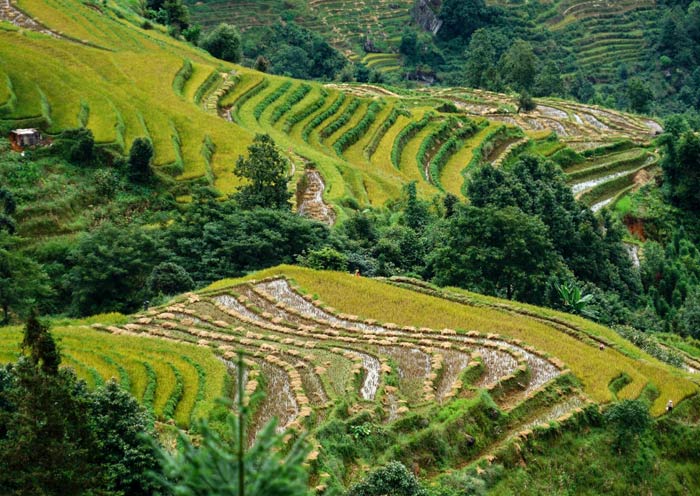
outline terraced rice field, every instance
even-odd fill
[[[486,162],[501,166],[543,136],[556,133],[561,144],[583,151],[627,139],[642,148],[660,128],[655,122],[624,113],[552,99],[540,99],[535,111],[518,114],[515,98],[500,94],[462,88],[407,90],[400,95],[382,86],[363,84],[319,84],[266,75],[218,61],[155,30],[139,30],[140,20],[127,10],[92,9],[74,0],[54,5],[35,0],[21,0],[17,6],[60,36],[1,27],[0,56],[4,62],[0,75],[0,122],[18,126],[37,125],[50,135],[81,124],[91,128],[101,146],[126,152],[135,138],[146,135],[154,142],[156,172],[178,179],[184,199],[191,183],[208,183],[227,195],[241,183],[231,172],[237,157],[244,155],[254,133],[269,133],[288,157],[295,181],[302,178],[307,167],[315,171],[308,183],[313,190],[299,193],[297,208],[327,223],[346,215],[340,205],[350,197],[362,205],[380,205],[399,196],[406,182],[417,181],[419,194],[427,198],[447,192],[463,194],[468,173]],[[598,173],[606,168],[591,169],[592,178],[579,171],[573,186],[591,206],[609,200],[636,183],[633,176],[616,169],[601,180]],[[365,61],[373,67],[395,59],[395,54],[368,54]],[[315,2],[319,11],[345,9],[346,2]],[[456,115],[435,110],[448,101],[460,109]],[[653,165],[650,159],[632,164],[647,170]],[[359,4],[351,9],[370,10],[368,5]],[[68,5],[76,14],[67,17]],[[23,46],[20,57],[14,46]],[[382,8],[395,9],[382,1]]]
[[[644,61],[649,55],[650,40],[648,36],[658,15],[655,0],[625,0],[617,1],[561,0],[553,2],[553,7],[548,8],[549,18],[542,19],[546,27],[554,31],[561,43],[574,54],[579,66],[599,82],[609,81],[624,63],[629,68],[633,68],[635,63]]]
[[[204,417],[214,409],[216,400],[229,394],[226,389],[228,373],[226,363],[214,355],[210,350],[182,342],[168,341],[146,336],[133,337],[127,329],[131,325],[126,323],[124,331],[106,324],[107,332],[99,331],[87,325],[79,325],[54,328],[51,333],[57,338],[63,357],[63,366],[71,367],[91,387],[102,385],[110,379],[115,379],[162,421],[173,419],[181,427],[186,428],[194,418]],[[21,328],[4,328],[0,334],[0,362],[15,361],[19,355],[19,347],[22,337]]]
[[[337,48],[350,56],[361,53],[366,33],[376,42],[382,42],[397,47],[404,27],[411,22],[410,10],[414,2],[407,0],[386,0],[351,2],[340,0],[311,0],[295,3],[272,0],[251,1],[247,0],[207,0],[205,1],[188,1],[188,6],[192,14],[194,21],[209,29],[221,22],[227,22],[235,25],[244,31],[256,27],[273,24],[283,17],[293,17],[296,22],[323,35]],[[377,69],[384,71],[395,70],[399,64],[386,63]]]
[[[637,398],[654,386],[658,391],[651,410],[660,415],[669,397],[677,403],[699,391],[691,373],[662,364],[631,345],[611,330],[570,315],[450,289],[439,289],[413,279],[374,280],[338,273],[283,266],[240,279],[221,281],[198,293],[190,293],[174,299],[168,305],[115,321],[55,329],[66,361],[92,387],[113,376],[162,419],[174,418],[181,427],[211,410],[215,396],[226,395],[227,373],[235,373],[235,359],[242,350],[246,366],[245,389],[248,399],[254,392],[265,392],[264,398],[251,403],[252,415],[248,433],[249,443],[266,422],[276,416],[280,432],[309,431],[312,439],[340,409],[393,429],[409,429],[411,415],[431,419],[427,427],[450,426],[456,412],[466,416],[471,408],[496,408],[507,422],[452,462],[460,465],[486,455],[536,426],[553,420],[566,421],[593,402],[606,403],[618,398]],[[21,332],[15,328],[0,334],[0,361],[15,359]],[[410,436],[397,439],[397,456],[404,461],[420,454]],[[611,386],[622,374],[630,379],[622,388],[613,390]],[[402,427],[390,427],[406,420]]]
[[[607,153],[596,153],[595,149],[589,151],[589,156],[582,161],[569,167],[565,170],[575,196],[588,204],[594,212],[613,204],[628,192],[649,182],[658,170],[658,155],[653,151],[640,147],[630,146],[621,151],[611,150]]]

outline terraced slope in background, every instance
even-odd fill
[[[202,2],[189,0],[188,6],[195,21],[210,29],[222,22],[229,22],[244,31],[257,26],[268,25],[285,18],[291,18],[301,25],[321,34],[335,46],[352,58],[358,58],[367,35],[376,42],[385,42],[392,46],[398,46],[403,29],[411,20],[410,10],[413,4],[413,0],[383,0],[352,2],[345,0],[308,0],[294,3],[277,0],[214,0]]]
[[[50,135],[79,125],[90,128],[101,145],[126,153],[136,136],[149,136],[154,143],[156,169],[162,176],[175,178],[176,192],[185,201],[192,182],[214,185],[225,196],[240,184],[231,171],[238,156],[245,153],[254,133],[269,132],[290,160],[291,189],[300,178],[314,188],[300,193],[298,207],[327,222],[344,215],[341,206],[349,201],[376,206],[398,196],[406,182],[416,180],[420,194],[426,197],[445,192],[462,195],[466,176],[485,162],[501,166],[525,150],[548,148],[555,132],[561,145],[584,151],[625,139],[643,147],[660,128],[656,123],[632,115],[551,99],[542,99],[534,112],[517,114],[517,101],[511,96],[464,88],[405,90],[400,92],[374,85],[323,85],[266,75],[212,59],[201,51],[176,41],[157,30],[141,30],[142,20],[129,10],[113,4],[96,9],[74,0],[55,5],[40,0],[20,0],[16,8],[37,23],[29,26],[24,20],[0,23],[0,123],[10,127],[38,126]],[[600,192],[586,196],[595,205],[630,187],[630,180],[608,174],[604,179],[620,179]],[[626,163],[630,171],[653,164],[654,157]],[[455,103],[460,112],[450,115],[436,110],[447,102]],[[604,167],[590,169],[598,177]],[[621,172],[622,163],[610,167]]]
[[[137,314],[126,321],[56,329],[68,364],[93,385],[113,375],[163,418],[174,417],[181,426],[211,408],[211,397],[223,393],[222,370],[234,360],[239,350],[245,352],[247,365],[246,392],[265,391],[265,399],[254,404],[249,439],[273,416],[278,417],[280,429],[317,432],[338,407],[379,424],[392,425],[412,416],[431,418],[429,425],[403,423],[399,430],[423,432],[450,425],[456,414],[488,407],[492,412],[485,425],[492,425],[474,446],[451,461],[456,467],[479,458],[538,424],[579,415],[591,402],[607,403],[616,399],[644,397],[652,400],[652,413],[660,415],[669,397],[677,403],[699,391],[692,375],[651,358],[609,329],[566,314],[454,290],[442,290],[412,279],[371,280],[344,274],[281,266],[242,279],[218,282],[203,291],[177,298],[166,306]],[[407,463],[421,459],[423,447],[413,445],[414,436],[398,437],[391,453]],[[13,360],[20,339],[19,330],[2,334],[0,360]]]
[[[551,2],[538,2],[540,12],[534,21],[538,28],[550,30],[558,44],[571,54],[571,60],[560,61],[567,71],[581,70],[585,74],[598,82],[603,83],[616,79],[620,70],[624,67],[629,73],[634,73],[635,64],[649,62],[651,40],[662,14],[661,9],[655,0],[625,0],[615,1],[581,0],[555,0]],[[510,10],[514,15],[519,15],[521,10],[520,2],[494,0],[486,3],[498,5]]]
[[[189,5],[194,19],[209,29],[220,22],[229,22],[244,30],[276,22],[283,18],[292,18],[298,23],[322,35],[353,60],[362,60],[365,64],[382,72],[399,72],[402,62],[398,49],[402,33],[406,26],[413,25],[411,10],[415,2],[410,0],[366,2],[342,0],[309,0],[293,3],[276,0],[249,1],[245,0],[208,0],[196,2],[192,0]],[[623,63],[631,71],[636,63],[644,62],[649,55],[649,40],[660,14],[655,0],[592,1],[588,0],[555,0],[551,2],[539,2],[539,12],[534,20],[527,20],[535,27],[551,31],[557,41],[572,55],[574,63],[599,82],[605,82],[616,76]],[[522,1],[493,0],[486,3],[501,6],[517,17],[523,16]],[[364,42],[368,37],[388,53],[365,53]]]

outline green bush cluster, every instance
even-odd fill
[[[306,118],[321,108],[325,103],[329,93],[325,89],[321,89],[321,96],[312,103],[286,119],[283,128],[284,132],[289,133],[294,125]]]
[[[292,85],[292,81],[285,81],[281,86],[271,93],[266,96],[262,101],[258,103],[254,109],[253,114],[256,120],[258,120],[267,107],[280,98],[283,94],[287,92]]]
[[[458,130],[456,134],[448,139],[440,148],[430,163],[430,174],[433,182],[439,186],[439,179],[442,169],[450,158],[463,144],[463,140],[471,136],[477,131],[478,127],[473,121],[465,122],[463,127]]]
[[[684,360],[681,354],[668,347],[660,345],[653,337],[630,326],[614,326],[613,328],[616,332],[629,341],[649,354],[662,361],[680,368],[684,366]]]
[[[168,364],[175,376],[176,380],[175,385],[163,409],[162,414],[162,418],[174,418],[175,411],[184,393],[184,383],[182,374],[179,369],[170,363]]]
[[[368,129],[376,119],[378,113],[382,107],[382,103],[375,101],[371,103],[362,119],[351,129],[342,134],[334,144],[333,147],[338,155],[341,156],[346,149],[354,144],[366,133]]]
[[[305,127],[302,133],[302,139],[307,142],[309,138],[311,131],[317,127],[323,122],[330,117],[335,114],[342,105],[346,97],[346,93],[339,93],[337,98],[331,106],[323,112],[310,121]]]
[[[417,153],[417,162],[421,169],[421,173],[425,176],[424,166],[426,165],[428,152],[434,148],[437,144],[446,139],[458,124],[458,120],[454,117],[450,117],[443,122],[435,131],[425,138],[421,144]]]
[[[596,177],[608,172],[615,172],[633,168],[635,166],[639,166],[643,164],[645,160],[653,156],[648,152],[642,151],[641,153],[632,157],[605,163],[601,165],[566,173],[569,179],[576,179],[586,177]]]
[[[393,165],[398,169],[400,164],[401,154],[408,141],[427,125],[433,118],[433,113],[428,113],[420,120],[411,122],[399,132],[392,146],[391,159]]]
[[[260,82],[251,88],[238,99],[235,104],[237,108],[241,108],[246,102],[264,90],[269,86],[269,79],[265,78],[265,79],[260,80]]]
[[[311,86],[307,84],[302,84],[287,98],[285,102],[275,108],[270,119],[270,123],[273,125],[278,122],[281,117],[289,111],[290,111],[293,106],[304,98],[308,94],[311,89]]]
[[[214,87],[219,82],[221,78],[217,69],[210,74],[207,78],[199,87],[196,92],[194,96],[194,101],[196,104],[200,104],[204,98]]]
[[[185,59],[182,67],[178,71],[175,76],[172,85],[174,90],[178,95],[183,96],[184,86],[188,80],[192,77],[193,71],[193,67],[192,63],[189,59]]]
[[[321,138],[324,139],[330,136],[346,124],[350,120],[357,109],[362,103],[362,99],[355,98],[347,107],[339,117],[327,125],[320,133]]]
[[[410,113],[402,109],[393,108],[388,117],[385,119],[372,137],[370,142],[364,150],[365,156],[368,160],[375,153],[382,139],[397,120],[399,116],[403,115],[404,116],[409,117]]]

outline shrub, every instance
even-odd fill
[[[414,136],[429,123],[433,116],[432,114],[426,114],[420,121],[413,121],[401,130],[394,141],[392,148],[391,157],[392,164],[398,169],[400,164],[400,160],[403,149],[410,139]]]
[[[267,107],[281,97],[292,85],[291,81],[287,81],[284,83],[274,91],[266,96],[262,101],[258,103],[254,109],[253,113],[256,120],[258,120]]]
[[[427,491],[421,487],[416,477],[411,473],[407,469],[404,465],[397,461],[393,461],[383,467],[372,472],[361,482],[351,487],[347,494],[349,496],[383,496],[387,495],[396,496],[428,496]]]
[[[190,79],[193,73],[193,67],[192,63],[189,59],[185,59],[183,65],[180,69],[176,74],[173,81],[173,88],[178,95],[182,96],[185,83]]]
[[[242,55],[241,37],[238,31],[234,26],[223,23],[220,24],[202,40],[201,47],[215,57],[231,62],[236,63],[240,62]]]
[[[340,156],[342,156],[343,151],[357,142],[365,134],[367,130],[376,119],[377,113],[382,107],[381,103],[377,102],[372,102],[363,118],[351,129],[350,129],[340,136],[333,146],[336,152]]]
[[[65,159],[73,163],[81,165],[88,165],[94,160],[94,136],[91,130],[86,128],[80,128],[63,131],[57,140],[57,147],[62,153]]]
[[[164,262],[155,267],[151,273],[147,281],[148,292],[153,295],[163,294],[166,295],[173,295],[194,289],[194,283],[192,279],[185,269],[175,263],[169,262]]]
[[[382,123],[372,137],[370,142],[365,149],[365,156],[369,159],[376,151],[382,139],[391,127],[393,126],[400,115],[408,117],[411,115],[407,111],[394,108],[386,119]]]
[[[326,138],[330,136],[347,123],[351,119],[353,114],[362,103],[361,99],[358,98],[353,100],[348,106],[345,110],[338,118],[327,125],[320,133],[321,138]]]
[[[604,417],[607,424],[614,431],[615,439],[613,447],[620,452],[630,452],[637,444],[639,437],[645,433],[652,423],[652,419],[647,404],[639,400],[624,400],[611,406],[605,413]]]
[[[323,122],[330,117],[335,114],[342,105],[346,97],[345,93],[339,93],[338,97],[328,109],[318,115],[307,124],[303,130],[302,135],[302,139],[307,142],[309,138],[311,132]]]
[[[298,261],[301,265],[318,270],[326,270],[347,271],[348,267],[348,257],[344,254],[328,246],[324,246],[322,249],[310,251],[308,254],[299,256]]]
[[[145,182],[150,179],[152,174],[150,166],[154,151],[151,141],[147,138],[140,137],[135,139],[130,150],[129,157],[129,177],[133,180],[139,182]]]
[[[321,92],[321,96],[311,104],[287,118],[284,125],[284,130],[287,134],[294,125],[306,118],[319,109],[325,104],[328,94],[326,90],[322,88]]]
[[[285,102],[275,108],[269,122],[274,125],[286,113],[290,111],[293,106],[304,98],[312,88],[307,84],[302,84],[287,98]]]

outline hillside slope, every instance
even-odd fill
[[[291,161],[295,182],[309,166],[318,170],[326,186],[318,186],[306,196],[317,201],[311,211],[327,210],[319,199],[320,195],[338,211],[343,204],[378,205],[398,196],[405,183],[416,180],[423,196],[446,192],[463,195],[465,175],[471,168],[490,162],[498,166],[524,150],[551,154],[566,146],[584,150],[627,140],[642,148],[660,128],[657,123],[631,115],[552,99],[540,99],[534,112],[518,113],[514,96],[457,88],[402,91],[367,85],[323,85],[262,74],[213,59],[202,51],[168,37],[158,29],[142,30],[142,20],[129,10],[113,4],[101,8],[73,0],[59,5],[37,0],[21,0],[1,14],[10,21],[0,22],[0,123],[4,128],[38,126],[50,134],[82,125],[92,129],[98,142],[125,154],[136,137],[149,136],[154,144],[156,170],[177,180],[179,195],[186,195],[192,182],[213,185],[222,194],[231,193],[240,182],[231,172],[236,158],[245,151],[254,133],[269,132]],[[654,157],[614,167],[614,172],[625,172],[629,177],[589,199],[593,203],[609,199],[634,183],[632,172],[655,165]],[[446,103],[456,105],[458,112],[444,113]],[[602,182],[622,177],[607,173]]]
[[[525,8],[520,1],[492,0],[485,4],[503,8],[508,15],[522,23],[520,36],[531,31],[532,39],[538,39],[538,31],[546,31],[556,41],[568,56],[560,65],[569,73],[576,65],[598,82],[606,82],[616,78],[620,65],[632,68],[639,63],[646,63],[650,53],[651,37],[657,30],[663,7],[653,0],[631,0],[602,2],[583,0],[557,0],[550,2],[532,2]],[[416,2],[411,0],[370,2],[308,0],[294,3],[277,0],[250,2],[243,0],[206,0],[188,2],[194,19],[208,29],[221,22],[228,22],[245,31],[277,22],[283,19],[291,19],[310,30],[320,34],[349,57],[385,72],[396,71],[403,62],[398,54],[401,37],[407,28],[416,26],[413,10]],[[385,53],[366,53],[365,44],[368,39]],[[433,7],[441,2],[426,2]]]
[[[365,461],[345,460],[346,466],[394,457],[410,466],[416,463],[428,474],[462,466],[486,457],[502,456],[510,441],[534,436],[531,428],[558,420],[563,426],[585,422],[596,408],[592,403],[605,404],[618,399],[646,398],[654,415],[661,415],[669,398],[677,404],[698,392],[698,377],[659,362],[606,328],[577,317],[455,290],[440,290],[411,279],[375,280],[282,265],[241,279],[220,281],[200,292],[183,295],[164,306],[123,319],[96,319],[58,330],[69,366],[75,367],[79,375],[95,383],[116,376],[146,402],[143,367],[157,374],[154,408],[162,417],[174,416],[182,426],[208,410],[203,402],[221,390],[220,366],[206,356],[217,356],[230,366],[238,350],[245,352],[248,369],[246,392],[265,391],[266,398],[254,404],[250,439],[267,420],[276,415],[282,427],[291,431],[311,431],[318,450],[313,453],[315,480],[322,485],[343,477],[330,461],[334,453],[327,436],[337,428],[338,415],[379,426],[386,438],[368,450]],[[445,453],[438,455],[430,440],[458,430],[469,432],[476,438],[472,444],[447,441]],[[20,333],[9,332],[0,341],[0,360],[13,360]],[[175,380],[160,376],[168,370],[153,359],[156,348],[175,374]],[[184,389],[173,392],[165,384],[184,384]],[[162,401],[178,405],[163,413]]]

